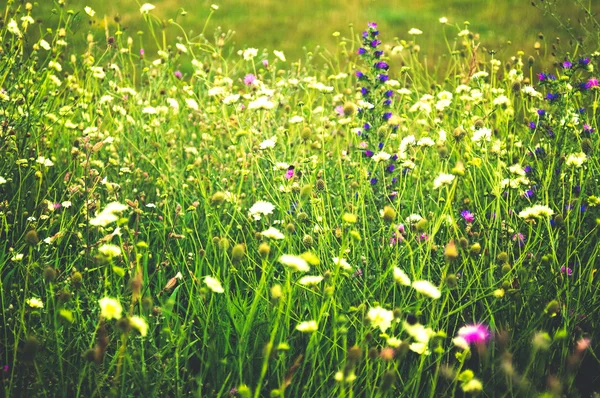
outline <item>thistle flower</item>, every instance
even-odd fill
[[[468,344],[474,343],[479,344],[486,343],[490,337],[490,332],[487,326],[480,324],[471,324],[463,326],[459,329],[456,336],[461,338]]]

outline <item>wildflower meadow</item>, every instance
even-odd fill
[[[0,392],[5,397],[468,397],[600,397],[600,287],[599,264],[600,211],[598,118],[600,41],[593,2],[571,0],[582,15],[578,31],[546,1],[535,1],[531,10],[555,21],[558,33],[540,33],[531,49],[500,57],[469,24],[439,15],[438,57],[427,57],[421,51],[423,28],[416,26],[395,38],[370,20],[339,33],[317,27],[335,46],[294,58],[277,48],[236,47],[227,29],[206,29],[212,15],[229,12],[225,3],[204,9],[207,21],[191,30],[184,22],[157,17],[160,4],[138,3],[139,33],[95,12],[93,6],[74,7],[62,0],[34,2],[8,0],[0,19]],[[102,29],[81,28],[81,21],[103,21]]]

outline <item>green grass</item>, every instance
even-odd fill
[[[165,2],[144,16],[130,3],[119,5],[122,20],[89,32],[82,6],[56,7],[54,15],[34,5],[31,15],[47,19],[21,35],[21,18],[30,13],[21,3],[7,5],[0,33],[0,387],[5,396],[168,396],[461,397],[465,396],[532,397],[588,396],[599,392],[598,313],[599,160],[597,71],[600,64],[595,32],[583,39],[590,50],[564,42],[556,58],[569,57],[573,68],[550,67],[542,81],[534,74],[541,65],[552,65],[552,55],[508,46],[496,55],[485,50],[475,26],[483,26],[492,39],[497,25],[473,19],[467,35],[456,36],[463,26],[441,26],[438,17],[465,10],[497,19],[512,18],[505,8],[491,9],[465,1],[446,8],[426,2],[406,13],[387,3],[356,3],[346,15],[341,7],[314,7],[304,2],[252,4],[254,25],[241,20],[243,7],[232,7],[241,25],[235,40],[218,45],[212,39],[213,28],[228,14],[224,5],[212,15],[204,36],[198,36],[210,11],[208,4],[178,26],[161,20],[178,12]],[[380,20],[381,59],[371,50],[357,56],[364,21]],[[285,20],[312,12],[327,18],[313,19],[292,35],[258,33],[261,22],[285,31]],[[326,44],[327,51],[302,54],[293,51],[312,42]],[[366,18],[356,22],[355,34],[330,35],[356,17]],[[470,324],[478,324],[484,335],[461,337]],[[249,46],[268,47],[267,52],[237,54]],[[406,33],[412,26],[423,28],[424,34],[413,38]],[[485,4],[519,9],[521,2]],[[286,62],[273,55],[275,49],[286,50]],[[530,18],[522,29],[536,27]]]

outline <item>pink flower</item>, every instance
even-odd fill
[[[248,86],[252,85],[256,79],[256,76],[252,74],[247,74],[244,78],[244,84]]]
[[[269,66],[268,60],[263,60],[262,63],[265,68],[268,68]]]
[[[490,332],[487,326],[480,324],[472,324],[470,325],[465,325],[459,329],[457,335],[463,339],[469,344],[474,343],[480,344],[487,342],[490,336]]]

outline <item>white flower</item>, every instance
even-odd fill
[[[43,156],[39,156],[36,162],[43,165],[47,167],[50,167],[54,165],[54,164],[50,159],[46,158]]]
[[[441,173],[439,176],[434,179],[433,186],[434,189],[438,189],[443,186],[446,185],[451,185],[453,180],[455,179],[455,176],[452,174]]]
[[[417,146],[421,146],[430,147],[434,145],[435,145],[435,141],[429,137],[423,137],[417,142]]]
[[[260,143],[259,148],[262,150],[273,148],[275,147],[277,141],[277,137],[276,136],[272,136],[272,137]]]
[[[105,209],[98,214],[94,218],[90,220],[90,225],[95,226],[106,226],[109,224],[118,220],[118,216],[114,213],[119,213],[125,211],[127,208],[127,206],[117,202],[110,202],[105,208]]]
[[[0,185],[6,184],[7,181],[4,177],[0,176]]]
[[[39,43],[40,47],[45,50],[48,51],[52,48],[51,47],[49,43],[46,40],[42,39],[41,39]]]
[[[398,267],[394,267],[393,272],[393,276],[395,281],[400,284],[402,285],[409,286],[411,285],[411,281],[407,274],[402,270]]]
[[[284,254],[279,257],[278,261],[282,264],[288,266],[291,270],[301,272],[307,272],[310,270],[310,266],[308,265],[307,261],[302,258],[297,256]]]
[[[142,14],[146,14],[150,11],[156,8],[155,7],[155,6],[149,3],[145,3],[140,7],[140,11]]]
[[[146,107],[142,109],[142,113],[145,114],[156,114],[157,112],[156,108],[152,107]]]
[[[306,321],[301,323],[296,326],[296,330],[297,330],[304,333],[310,333],[314,332],[318,330],[318,325],[316,321],[312,320],[310,321]]]
[[[142,337],[146,336],[148,331],[148,325],[146,321],[142,318],[138,316],[132,316],[129,320],[130,325],[139,332]]]
[[[478,129],[474,132],[472,137],[471,140],[476,143],[483,141],[489,141],[491,140],[492,132],[489,128],[481,128],[479,129]]]
[[[331,92],[335,89],[334,88],[333,86],[327,86],[320,82],[315,83],[313,82],[306,87],[310,88],[315,89],[321,92]]]
[[[245,50],[244,50],[242,54],[244,60],[249,61],[256,57],[258,53],[258,50],[255,48],[249,48]]]
[[[272,214],[275,206],[269,202],[263,201],[257,201],[249,210],[249,216],[253,217],[256,221],[261,219],[261,215],[265,215]]]
[[[289,123],[291,124],[295,124],[302,123],[304,121],[304,117],[296,115],[291,118],[290,117]]]
[[[306,286],[314,286],[320,283],[324,278],[325,277],[318,275],[320,276],[305,276],[301,278],[298,282],[300,284]]]
[[[215,4],[212,4],[211,7],[211,9],[215,11],[219,9],[219,6]]]
[[[367,318],[370,322],[372,327],[377,327],[384,333],[389,328],[394,318],[393,312],[385,309],[379,306],[370,308],[367,314]]]
[[[84,10],[90,17],[94,17],[94,16],[96,13],[91,7],[87,6],[84,9]]]
[[[409,345],[409,349],[414,352],[421,355],[427,355],[431,352],[428,349],[428,345],[424,343],[420,343],[414,342],[416,343],[412,343]]]
[[[410,35],[421,35],[423,32],[420,30],[416,28],[411,28],[408,33]]]
[[[466,36],[470,34],[470,31],[467,29],[465,29],[461,31],[457,34],[459,37],[463,37]]]
[[[333,260],[334,264],[339,266],[343,269],[349,271],[353,268],[351,266],[345,259],[337,257],[334,257]]]
[[[195,111],[198,111],[199,107],[199,106],[196,100],[192,98],[188,98],[185,100],[187,107]]]
[[[261,96],[248,104],[248,109],[264,109],[268,110],[274,108],[275,104],[269,100],[269,98],[265,96]]]
[[[211,290],[216,293],[224,293],[224,289],[219,281],[215,278],[211,276],[206,276],[204,280],[204,282],[210,290]]]
[[[492,101],[493,105],[496,106],[507,107],[511,105],[511,101],[510,100],[507,96],[503,95],[501,95],[499,96]]]
[[[26,303],[32,308],[35,308],[40,309],[44,307],[44,305],[42,301],[39,299],[34,297],[32,298],[27,299]]]
[[[488,77],[489,75],[489,73],[485,71],[480,71],[475,73],[471,76],[471,80],[475,80]]]
[[[285,62],[286,60],[286,58],[283,52],[277,50],[273,50],[273,54],[282,61]]]
[[[270,228],[266,230],[261,232],[261,235],[265,237],[270,239],[281,240],[285,238],[284,234],[276,228],[274,227],[270,227]]]
[[[580,167],[587,161],[587,157],[585,153],[581,152],[577,153],[574,153],[569,155],[566,160],[566,165],[568,166],[572,166],[576,168]]]
[[[239,100],[240,96],[239,94],[232,94],[227,96],[221,101],[225,104],[228,105],[235,103]]]
[[[526,173],[523,167],[519,164],[514,164],[507,169],[513,174],[521,176],[525,176],[526,174]]]
[[[544,217],[551,217],[555,212],[549,207],[544,205],[534,205],[534,206],[527,208],[523,210],[519,213],[519,217],[527,219],[536,218],[538,219]]]
[[[8,31],[14,35],[20,38],[22,35],[21,31],[19,29],[17,22],[13,19],[11,19],[8,24],[7,27]]]
[[[438,288],[428,281],[424,280],[414,281],[411,286],[418,292],[424,295],[434,299],[438,299],[441,297],[441,293]]]
[[[99,304],[101,309],[101,316],[107,320],[116,319],[121,318],[122,314],[122,308],[121,303],[117,300],[109,297],[105,297],[99,300]]]
[[[530,96],[531,97],[536,97],[541,98],[542,96],[542,94],[538,92],[531,86],[527,85],[528,86],[523,87],[522,92]]]
[[[448,22],[448,18],[446,17],[441,17],[440,19],[439,17],[439,22],[443,24],[447,24]]]
[[[391,157],[391,155],[387,153],[382,151],[383,152],[378,152],[377,154],[373,155],[372,160],[376,162],[385,161],[389,160]]]
[[[187,53],[188,51],[187,47],[184,44],[180,43],[176,43],[176,48],[182,53]]]
[[[20,253],[16,254],[11,258],[11,261],[15,262],[22,261],[24,257],[24,254]]]
[[[109,258],[121,256],[121,251],[120,247],[112,244],[104,244],[98,248],[98,251],[105,256]]]

